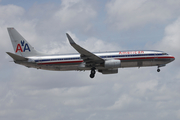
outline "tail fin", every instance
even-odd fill
[[[37,52],[24,38],[15,30],[17,29],[11,28],[7,28],[7,29],[9,33],[10,38],[15,52],[17,55],[25,57],[35,56],[39,56],[44,55],[44,54]]]

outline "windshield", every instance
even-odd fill
[[[164,55],[169,55],[166,53],[161,53]]]

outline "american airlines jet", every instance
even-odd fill
[[[157,72],[161,72],[160,71],[159,67],[162,67],[176,59],[173,56],[161,51],[151,50],[139,50],[123,51],[105,52],[93,53],[85,49],[74,42],[70,35],[66,33],[68,39],[70,44],[79,54],[70,54],[52,55],[41,53],[35,50],[14,28],[7,28],[9,33],[10,38],[15,52],[15,54],[13,53],[7,52],[8,55],[12,57],[15,63],[18,64],[23,65],[29,68],[34,68],[48,70],[61,71],[76,70],[80,71],[85,70],[90,70],[90,78],[94,78],[96,71],[97,71],[103,74],[111,74],[118,73],[118,68],[135,67],[157,66]]]

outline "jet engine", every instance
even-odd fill
[[[116,60],[112,59],[114,60],[110,59],[112,60],[106,60],[104,63],[104,67],[107,68],[119,68],[121,64],[121,61],[120,60]]]

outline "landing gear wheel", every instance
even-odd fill
[[[94,78],[95,74],[90,74],[90,78]]]
[[[157,72],[160,72],[160,69],[158,67]]]
[[[93,69],[92,67],[91,71],[90,78],[94,78],[96,72],[94,67]]]

